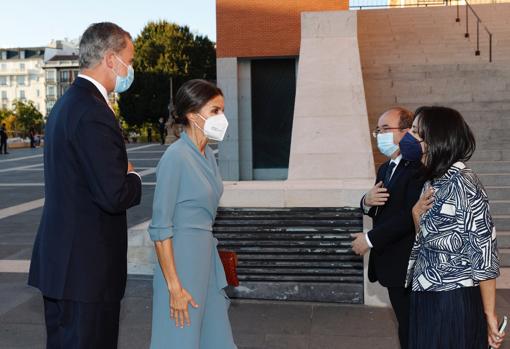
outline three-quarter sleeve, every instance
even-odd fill
[[[149,234],[152,241],[159,241],[168,239],[173,236],[173,219],[176,206],[178,202],[178,198],[181,178],[182,164],[180,153],[176,151],[169,150],[165,153],[157,167],[156,176],[157,180],[154,197],[152,220],[148,229]]]
[[[481,184],[476,183],[467,197],[468,206],[466,210],[466,215],[465,220],[466,228],[469,233],[469,242],[468,251],[472,269],[472,276],[473,280],[482,281],[497,278],[499,275],[499,260],[497,252],[496,232],[490,212],[489,204],[487,196]]]

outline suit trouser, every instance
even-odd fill
[[[120,302],[102,303],[88,303],[65,300],[58,300],[44,297],[45,316],[47,335],[47,349],[113,349],[117,348],[119,324]]]
[[[410,306],[410,289],[402,287],[389,287],[388,292],[391,304],[398,322],[398,330],[400,345],[402,349],[407,349],[409,340],[409,328]]]
[[[7,153],[7,145],[6,141],[2,141],[0,144],[0,153],[2,153],[3,151],[4,154]]]

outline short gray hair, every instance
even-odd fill
[[[117,53],[123,50],[127,46],[127,42],[126,38],[132,39],[131,35],[116,24],[108,22],[103,22],[101,23],[94,23],[88,27],[81,38],[79,46],[79,61],[80,69],[85,69],[94,67],[103,59],[107,50],[112,50]]]

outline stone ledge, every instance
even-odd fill
[[[219,206],[226,207],[270,207],[275,208],[282,207],[358,207],[361,197],[367,190],[373,186],[373,179],[334,180],[298,180],[276,181],[256,181],[224,182],[225,190]]]

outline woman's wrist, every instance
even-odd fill
[[[167,285],[169,291],[172,293],[180,292],[182,289],[182,287],[179,281],[175,280],[174,281],[170,281]]]
[[[488,318],[492,317],[496,317],[497,319],[497,314],[495,310],[493,309],[494,310],[484,311],[486,317]]]

